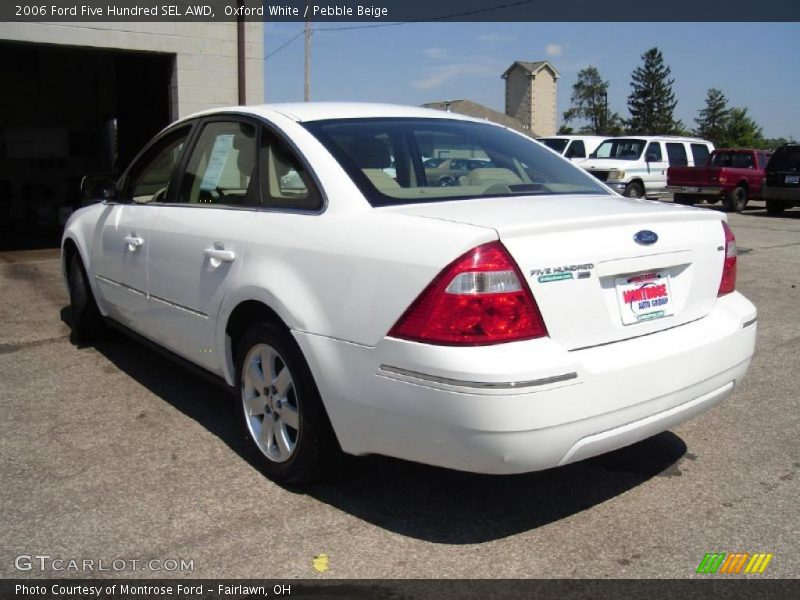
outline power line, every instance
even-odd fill
[[[382,23],[352,26],[332,27],[316,27],[315,31],[345,31],[391,27],[427,22],[439,21],[478,14],[521,5],[532,4],[538,0],[517,0],[519,1],[489,7],[445,15],[401,22]],[[301,29],[299,32],[282,45],[265,56],[265,60],[282,50],[305,33],[305,29]]]

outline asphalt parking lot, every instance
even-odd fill
[[[0,577],[104,576],[109,573],[16,570],[18,555],[42,555],[80,560],[191,559],[194,570],[180,572],[124,571],[118,575],[134,577],[382,578],[691,577],[706,552],[769,552],[775,555],[762,577],[796,577],[800,572],[800,393],[800,209],[788,210],[782,218],[767,217],[762,203],[754,202],[751,210],[729,217],[740,248],[738,288],[760,309],[757,352],[745,383],[728,400],[695,420],[621,451],[551,471],[511,477],[491,477],[452,472],[379,457],[353,459],[337,479],[300,491],[280,487],[263,477],[238,432],[233,404],[227,394],[133,341],[118,337],[93,347],[77,348],[69,342],[67,301],[55,252],[0,253],[0,540]],[[327,554],[329,571],[316,572],[313,557]]]

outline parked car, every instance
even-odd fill
[[[636,442],[698,415],[730,394],[746,374],[755,345],[757,309],[735,289],[737,255],[734,237],[722,213],[624,199],[527,136],[481,120],[426,109],[385,105],[308,103],[213,110],[180,120],[154,138],[115,183],[89,185],[103,201],[76,211],[66,226],[61,250],[75,339],[89,341],[109,324],[147,339],[227,384],[237,399],[243,431],[261,457],[265,473],[276,480],[298,482],[329,474],[341,453],[380,454],[461,470],[497,474],[526,472],[570,463]],[[470,170],[466,184],[443,187],[425,176],[422,158],[466,148],[486,154],[495,166]],[[396,179],[382,171],[395,156]]]
[[[722,199],[725,210],[739,212],[745,208],[749,198],[758,198],[761,194],[764,170],[770,155],[766,151],[749,149],[717,149],[711,155],[707,164],[702,166],[688,167],[673,166],[668,169],[666,191],[672,193],[674,202],[681,204],[691,204],[704,200],[713,204]]]
[[[478,168],[489,168],[494,167],[489,159],[473,158],[437,158],[426,160],[423,164],[426,172],[426,176],[429,181],[435,180],[440,186],[449,186],[458,185],[458,178],[467,175],[471,171]]]
[[[602,136],[560,135],[547,137],[537,138],[537,140],[563,156],[575,162],[580,162],[586,159],[608,137]]]
[[[701,139],[670,136],[632,136],[606,139],[580,166],[618,192],[629,197],[657,197],[666,195],[667,169],[672,166],[687,166],[704,165],[714,148],[712,143]]]
[[[766,202],[767,213],[771,215],[781,215],[786,208],[800,205],[800,143],[790,143],[777,148],[766,166],[764,184],[762,195]]]

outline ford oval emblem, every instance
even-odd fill
[[[641,230],[633,236],[635,242],[641,245],[651,245],[658,241],[658,236],[655,232],[648,230]]]

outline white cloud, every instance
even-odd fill
[[[411,85],[416,88],[422,90],[429,90],[440,86],[455,78],[493,75],[498,76],[502,71],[496,64],[472,62],[462,62],[443,65],[428,68],[424,77],[411,81]]]
[[[445,49],[437,47],[432,47],[423,50],[423,53],[426,57],[434,59],[442,59],[446,57],[447,53]]]
[[[516,40],[516,35],[512,34],[496,32],[491,32],[489,33],[481,34],[477,36],[477,40],[481,42],[489,43],[512,42]]]
[[[548,43],[545,48],[546,54],[551,57],[560,57],[563,52],[563,47],[561,44],[553,43]]]

